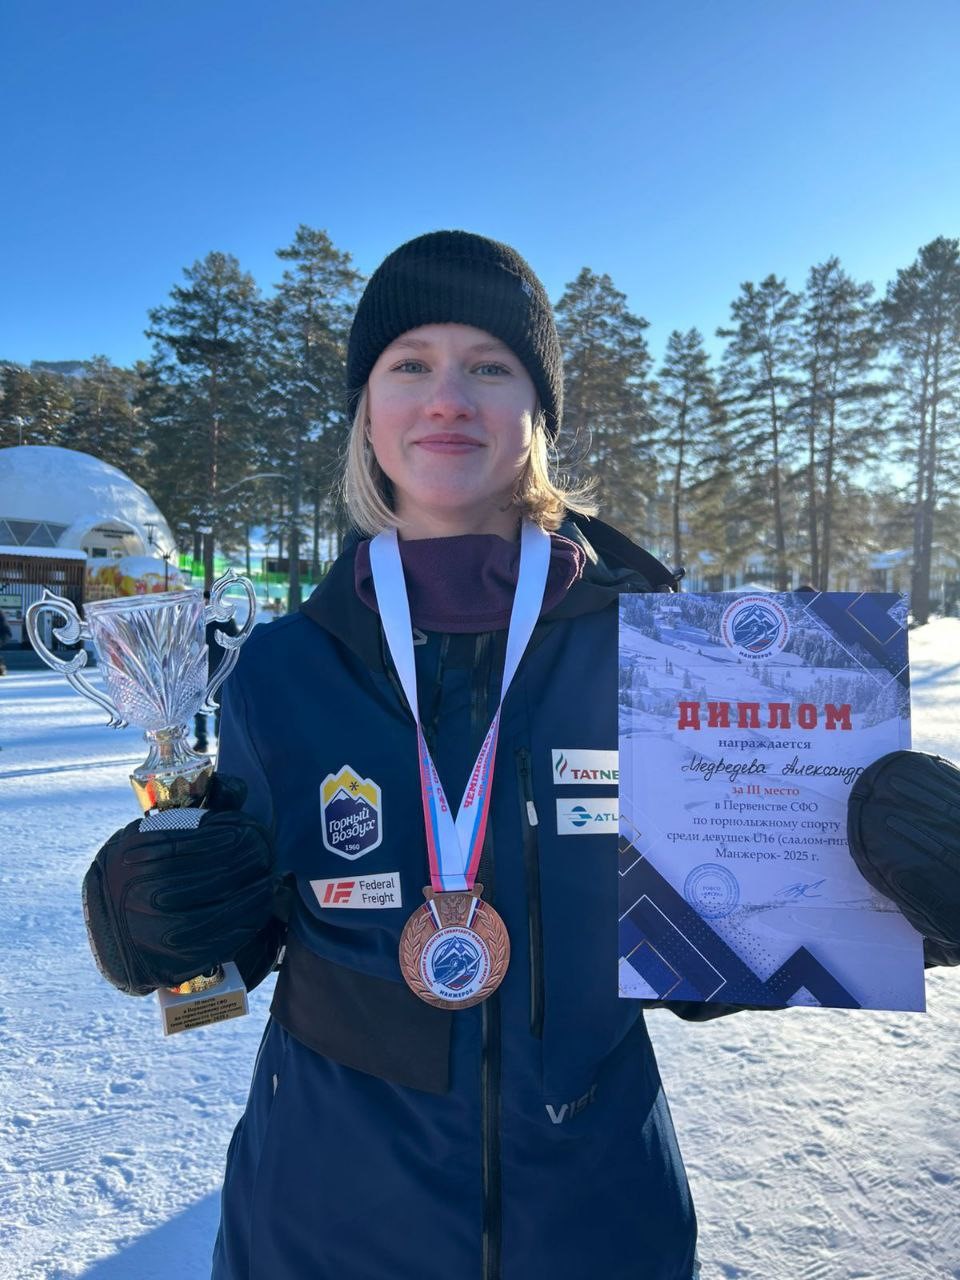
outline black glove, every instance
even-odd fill
[[[960,770],[943,758],[912,751],[896,751],[878,759],[864,771],[853,787],[848,804],[848,839],[854,860],[866,880],[894,903],[925,940],[925,955],[929,964],[960,964]]]
[[[140,832],[138,819],[114,835],[98,853],[83,882],[83,904],[91,947],[102,974],[121,991],[142,996],[161,986],[173,986],[225,962],[235,958],[249,990],[270,970],[282,939],[282,925],[273,918],[274,888],[272,840],[266,828],[239,810],[247,791],[241,780],[214,778],[208,797],[211,808],[196,828]]]

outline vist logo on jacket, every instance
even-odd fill
[[[597,1087],[595,1082],[587,1092],[579,1098],[556,1107],[549,1103],[545,1104],[549,1118],[555,1126],[578,1114],[583,1110],[595,1099]]]

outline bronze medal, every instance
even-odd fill
[[[408,920],[401,935],[399,953],[401,971],[407,984],[418,997],[434,1007],[449,1009],[467,1008],[483,1001],[501,984],[509,963],[510,945],[506,926],[494,908],[482,900],[483,885],[475,883],[471,890],[436,892],[429,886],[422,891],[427,900]]]
[[[473,766],[456,815],[450,809],[420,721],[411,617],[396,529],[382,531],[370,541],[370,562],[384,636],[417,729],[417,747],[427,852],[432,884],[457,886],[437,891],[430,885],[423,890],[427,902],[408,919],[400,938],[399,961],[403,978],[418,998],[439,1009],[467,1008],[484,1000],[501,984],[509,963],[510,947],[506,926],[494,908],[481,900],[483,885],[475,883],[487,825],[502,704],[539,617],[549,568],[550,536],[530,520],[522,521],[518,580],[511,611],[499,704]]]

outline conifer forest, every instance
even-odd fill
[[[773,588],[866,589],[881,553],[900,548],[916,621],[958,604],[960,565],[960,239],[937,237],[881,288],[852,278],[834,256],[810,268],[805,282],[789,282],[774,274],[742,284],[710,349],[698,327],[671,332],[662,353],[649,349],[646,318],[633,312],[611,276],[582,267],[554,302],[565,358],[566,399],[560,463],[567,476],[596,480],[600,515],[672,565],[684,565],[696,589],[717,591],[744,579]],[[335,246],[325,232],[301,224],[290,244],[278,251],[278,281],[266,291],[230,254],[214,251],[193,263],[145,318],[153,354],[132,368],[118,367],[102,354],[81,362],[0,363],[0,445],[59,445],[93,454],[120,468],[149,491],[186,549],[212,544],[249,558],[251,531],[259,528],[291,567],[291,607],[298,601],[298,565],[315,581],[348,531],[335,484],[349,426],[344,403],[344,362],[350,319],[364,281],[347,250]]]

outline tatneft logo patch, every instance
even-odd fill
[[[619,782],[618,750],[569,749],[552,749],[552,772],[555,785],[607,785]]]
[[[557,799],[557,835],[588,835],[618,833],[618,803],[616,799],[596,799],[588,797]]]
[[[371,876],[314,880],[309,882],[321,908],[385,909],[402,907],[401,883],[399,871]]]
[[[379,846],[382,840],[381,793],[379,786],[369,778],[362,778],[346,765],[336,774],[329,774],[320,785],[322,813],[322,844],[331,852],[351,860],[358,858]]]

